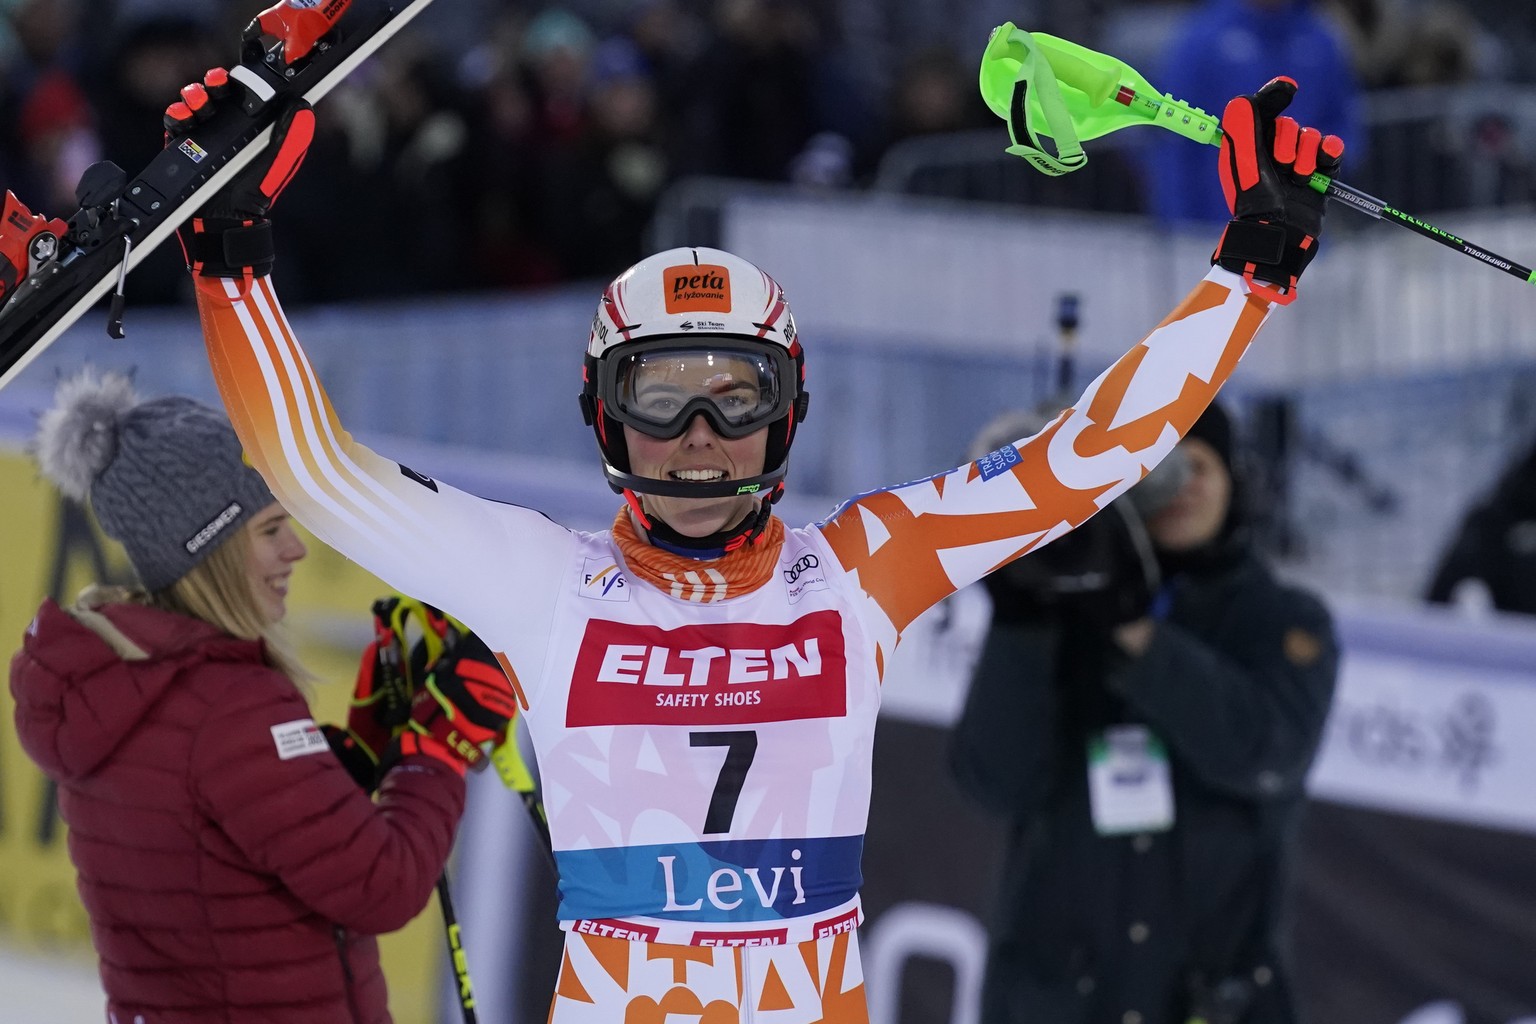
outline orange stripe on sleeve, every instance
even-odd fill
[[[1143,477],[1171,448],[1171,436],[1182,437],[1215,397],[1269,313],[1270,303],[1237,289],[1236,278],[1216,268],[1145,338],[1100,375],[1074,406],[1032,438],[1017,440],[1018,462],[985,480],[980,463],[970,463],[940,477],[859,497],[820,527],[837,560],[887,617],[897,636],[922,612],[962,586],[1078,526]]]

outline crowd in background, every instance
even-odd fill
[[[1177,43],[1228,16],[1315,21],[1339,62],[1312,91],[1331,90],[1344,111],[1359,89],[1520,78],[1530,66],[1519,59],[1530,16],[1435,0],[1206,0],[1202,4],[1060,3],[1055,0],[922,5],[914,0],[652,0],[549,3],[444,0],[358,72],[325,103],[311,168],[285,196],[279,222],[303,217],[304,232],[279,232],[285,293],[292,303],[541,285],[607,276],[643,255],[646,228],[665,189],[685,176],[710,175],[823,189],[864,187],[891,145],[914,136],[998,125],[975,94],[975,64],[986,24],[1007,18],[1094,44],[1130,47],[1122,56],[1151,75]],[[80,172],[103,157],[134,173],[161,147],[160,113],[181,85],[234,58],[240,30],[256,11],[252,0],[0,0],[0,182],[39,212],[68,216]],[[135,302],[175,301],[187,294],[175,258],[167,253],[134,275]],[[1134,211],[1160,212],[1155,196],[1173,194],[1154,178],[1129,204]],[[1242,60],[1215,41],[1192,46],[1216,59]],[[1503,19],[1496,33],[1477,17]]]

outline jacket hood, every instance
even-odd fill
[[[203,661],[261,661],[261,643],[237,639],[200,620],[141,605],[115,603],[65,610],[51,599],[42,605],[11,664],[10,687],[16,704],[15,721],[22,746],[50,777],[69,781],[92,773],[129,736],[186,668]]]

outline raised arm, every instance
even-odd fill
[[[1076,402],[1045,429],[944,474],[852,499],[819,526],[838,561],[856,580],[891,629],[878,643],[891,645],[918,614],[958,588],[1072,530],[1135,483],[1168,454],[1213,399],[1272,310],[1293,300],[1297,280],[1316,252],[1324,199],[1305,184],[1314,169],[1336,174],[1344,145],[1279,115],[1296,91],[1295,82],[1276,78],[1253,96],[1235,98],[1224,113],[1220,169],[1223,188],[1234,216],[1218,244],[1208,276],[1151,333],[1098,377]]]
[[[313,130],[313,113],[301,102],[289,108],[279,120],[271,149],[183,229],[182,240],[194,278],[204,336],[215,381],[247,455],[286,508],[319,538],[402,591],[454,614],[499,649],[507,649],[504,607],[510,579],[518,581],[519,594],[552,579],[575,539],[536,511],[480,499],[423,476],[366,448],[345,431],[280,305],[270,275],[273,260],[268,209],[301,160]],[[194,105],[214,102],[210,92],[238,88],[212,71],[205,84],[182,91]],[[189,120],[195,115],[181,103],[166,113],[173,132],[180,106]]]
[[[975,461],[930,478],[859,496],[838,508],[820,528],[837,558],[900,633],[922,611],[999,566],[1071,531],[1139,480],[1168,453],[1210,403],[1269,314],[1271,303],[1251,294],[1241,277],[1217,267],[1159,326],[1091,383],[1079,400],[1033,437],[1021,438]]]

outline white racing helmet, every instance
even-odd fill
[[[761,494],[769,504],[780,496],[793,436],[808,407],[802,350],[784,292],[778,283],[748,260],[711,248],[676,248],[648,257],[624,271],[606,288],[593,318],[584,365],[581,405],[586,422],[594,428],[606,478],[614,491],[701,498]],[[769,433],[763,473],[747,479],[697,480],[653,479],[632,474],[623,425],[658,438],[679,437],[697,415],[703,415],[719,436],[738,439],[767,426]]]

